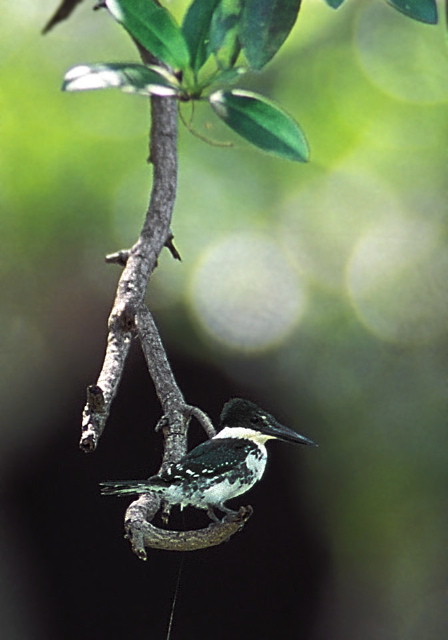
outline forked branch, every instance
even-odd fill
[[[150,160],[153,170],[151,197],[139,238],[131,249],[122,250],[106,257],[106,262],[119,264],[123,269],[108,322],[108,336],[104,362],[96,384],[88,386],[87,400],[83,413],[80,447],[84,452],[94,452],[105,427],[113,400],[117,392],[132,339],[138,337],[164,414],[156,427],[162,430],[164,438],[164,452],[161,469],[169,463],[178,461],[187,452],[187,430],[191,417],[196,418],[210,438],[216,433],[208,416],[198,408],[187,404],[176,382],[152,316],[144,302],[148,283],[163,247],[167,247],[175,259],[180,257],[172,242],[173,238],[170,228],[177,187],[177,102],[174,98],[151,96]],[[252,513],[251,507],[242,507],[236,516],[200,530],[181,532],[161,529],[149,523],[161,507],[159,498],[152,493],[141,496],[128,507],[125,520],[126,537],[131,540],[133,550],[141,558],[146,558],[145,546],[173,550],[191,550],[219,544],[241,528]],[[56,13],[47,25],[44,32],[69,15],[79,0],[64,0]],[[144,62],[154,62],[152,56],[136,43]]]
[[[84,410],[80,446],[83,451],[90,452],[95,449],[101,436],[120,382],[132,338],[136,335],[136,316],[138,310],[144,308],[144,300],[149,279],[156,266],[158,257],[168,239],[172,237],[170,227],[177,186],[177,103],[171,98],[151,97],[151,123],[150,146],[153,169],[153,181],[150,201],[141,233],[137,241],[129,251],[123,251],[116,254],[122,256],[125,263],[118,285],[115,299],[108,323],[109,331],[105,359],[96,385],[89,387],[87,401]],[[165,357],[166,366],[161,365],[162,375],[155,383],[159,398],[167,395],[166,388],[172,387],[171,393],[162,405],[164,411],[185,413],[183,397],[177,386],[173,386],[174,378]],[[181,428],[186,431],[187,422],[186,418]],[[158,383],[166,390],[159,390]]]

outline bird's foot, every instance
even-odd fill
[[[227,522],[235,520],[238,516],[240,511],[236,511],[229,508],[227,507],[221,506],[219,507],[225,514],[222,520],[222,522]]]
[[[212,507],[209,507],[207,510],[207,514],[209,517],[213,522],[214,523],[220,523],[222,522],[217,516],[214,511]]]
[[[161,517],[162,521],[165,526],[168,525],[169,519],[170,514],[172,505],[171,506],[168,502],[164,502],[161,504],[163,504],[161,512]]]
[[[226,509],[225,515],[222,521],[224,523],[235,523],[240,522],[242,526],[253,514],[253,509],[251,505],[241,506],[237,511],[233,511],[229,509]]]
[[[225,514],[221,520],[216,515],[212,507],[207,510],[207,514],[214,523],[219,523],[219,524],[235,522],[239,521],[244,522],[250,518],[253,512],[253,507],[249,505],[247,506],[242,506],[236,511],[231,509],[227,507],[222,506],[216,507]]]

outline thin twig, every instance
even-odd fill
[[[111,254],[106,255],[105,259],[106,263],[110,264],[114,263],[124,267],[127,263],[130,254],[130,250],[121,250]]]
[[[221,148],[230,148],[234,146],[234,143],[229,141],[227,142],[223,142],[211,139],[211,138],[200,133],[192,127],[193,112],[189,122],[184,117],[181,108],[179,108],[179,116],[182,123],[192,135],[211,146]],[[194,101],[192,104],[194,109]]]

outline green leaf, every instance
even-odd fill
[[[221,90],[209,95],[209,101],[216,114],[234,131],[259,148],[290,160],[306,162],[309,158],[309,148],[304,135],[297,123],[281,109],[260,95],[240,90],[225,91]]]
[[[240,15],[241,11],[241,0],[221,0],[213,14],[210,27],[210,38],[208,47],[209,53],[213,53],[220,69],[230,69],[236,61],[241,49],[240,41],[238,36]]]
[[[209,55],[208,45],[210,36],[209,34],[214,11],[221,0],[193,0],[185,16],[182,26],[182,32],[190,52],[191,64],[193,71],[197,72],[203,65],[206,61]]]
[[[182,89],[175,77],[161,67],[129,63],[105,63],[103,64],[81,65],[72,68],[65,74],[62,90],[67,91],[78,91],[111,88],[118,88],[125,92],[147,95],[169,96],[182,95]]]
[[[287,37],[295,23],[301,4],[301,0],[245,0],[242,12],[239,33],[240,40],[247,60],[251,68],[258,70],[267,64],[277,52]]]
[[[106,6],[114,18],[148,51],[158,59],[176,70],[184,70],[189,67],[190,57],[188,47],[182,32],[172,16],[166,9],[158,5],[152,0],[106,0]]]
[[[332,8],[336,9],[345,1],[343,0],[325,0],[326,3]]]
[[[435,0],[387,0],[387,2],[399,11],[411,18],[415,20],[430,24],[437,24],[438,20],[437,4]]]

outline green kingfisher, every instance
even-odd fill
[[[229,516],[233,516],[237,513],[224,505],[227,501],[248,491],[263,475],[267,459],[266,440],[275,439],[305,445],[316,445],[313,441],[280,424],[274,417],[251,402],[240,398],[230,399],[224,406],[220,418],[220,429],[214,437],[198,445],[177,462],[169,464],[159,474],[142,481],[111,481],[101,483],[101,493],[119,495],[155,492],[159,493],[163,501],[169,505],[179,505],[181,509],[188,505],[205,511],[214,522],[219,522],[214,510],[218,510]]]

